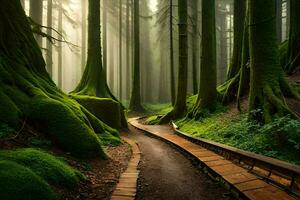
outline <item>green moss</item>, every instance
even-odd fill
[[[300,162],[299,156],[300,152],[300,148],[299,144],[300,138],[300,121],[292,119],[288,116],[276,119],[271,123],[264,125],[259,124],[249,121],[246,114],[231,116],[227,116],[222,113],[217,113],[205,118],[201,121],[198,121],[186,119],[178,120],[176,123],[182,131],[196,137],[207,139],[232,146],[245,150],[276,158],[290,162],[299,164]]]
[[[18,164],[14,162],[8,161],[0,161],[0,199],[7,200],[54,200],[58,199],[57,195],[53,192],[48,184],[37,175],[29,169]]]
[[[72,99],[73,98],[95,116],[106,124],[113,128],[118,129],[122,128],[125,125],[121,123],[125,121],[126,121],[123,109],[120,103],[109,98],[99,98],[90,96],[76,95],[71,95]]]
[[[41,129],[45,130],[47,134],[63,148],[68,151],[77,156],[89,158],[90,157],[97,156],[105,157],[105,154],[101,146],[101,142],[91,127],[86,124],[88,121],[83,113],[79,114],[70,109],[67,105],[65,105],[60,101],[55,100],[47,98],[41,96],[37,96],[32,99],[31,106],[32,109],[30,115],[31,119],[38,123]]]
[[[75,186],[78,182],[85,177],[78,171],[72,168],[61,159],[57,158],[54,156],[40,150],[34,149],[28,148],[30,149],[20,149],[13,151],[0,151],[0,160],[7,160],[15,162],[28,168],[48,182],[57,186],[63,186],[71,188]]]

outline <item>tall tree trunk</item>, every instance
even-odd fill
[[[121,15],[123,14],[122,9],[122,0],[119,0],[119,97],[120,101],[122,101],[123,93],[122,95],[123,79],[123,72],[122,74],[123,69],[122,64],[123,64],[122,55],[122,31],[123,27],[122,20],[123,16]]]
[[[244,0],[235,0],[234,3],[234,41],[233,52],[230,65],[227,79],[229,80],[233,78],[239,72],[241,64],[242,45],[243,37],[243,32],[245,20],[246,12],[246,1]]]
[[[250,118],[262,122],[267,123],[273,120],[273,118],[283,116],[287,114],[291,114],[296,117],[285,103],[284,96],[293,96],[300,100],[299,95],[293,90],[285,79],[284,74],[279,61],[279,54],[277,40],[276,18],[272,17],[276,14],[276,2],[273,0],[267,0],[263,1],[259,0],[249,0],[250,31],[249,34],[250,40],[250,55],[251,75],[250,84],[249,113]]]
[[[218,88],[219,91],[222,96],[222,101],[224,105],[232,101],[237,99],[238,95],[239,85],[241,77],[241,73],[246,73],[243,75],[243,79],[242,83],[247,80],[246,70],[242,72],[243,69],[249,60],[243,60],[244,58],[243,52],[248,52],[248,38],[249,37],[245,38],[245,33],[248,27],[248,23],[246,23],[246,16],[247,12],[246,5],[246,1],[235,0],[234,9],[234,44],[233,55],[231,61],[230,68],[229,66],[228,80]],[[249,92],[246,89],[245,92]],[[241,87],[244,88],[244,85]],[[239,93],[242,95],[243,93]]]
[[[175,104],[173,110],[163,117],[160,121],[161,124],[167,123],[171,120],[173,119],[177,119],[185,115],[186,109],[187,87],[187,81],[188,77],[187,73],[188,69],[188,28],[187,24],[188,14],[188,4],[186,0],[178,0],[179,30],[179,61],[178,76],[177,80],[178,82],[177,87],[177,91]]]
[[[40,25],[42,25],[43,21],[43,0],[30,0],[30,8],[29,15],[32,20],[36,23]],[[40,47],[42,47],[42,37],[40,35],[36,35],[36,37],[35,37]]]
[[[53,47],[51,41],[47,40],[47,44],[46,61],[47,70],[51,78],[53,75],[53,54],[52,56],[53,51]],[[47,25],[48,27],[52,27],[53,26],[52,19],[52,15],[53,9],[52,2],[53,4],[52,0],[47,0]],[[50,36],[52,36],[52,29],[48,28],[47,30],[47,34]]]
[[[219,77],[217,82],[222,84],[226,81],[227,77],[227,72],[228,64],[227,66],[228,61],[228,57],[227,38],[227,26],[226,13],[224,13],[224,10],[223,10],[226,5],[222,5],[222,6],[218,12],[218,17],[220,21],[220,56],[219,69],[217,73],[218,77]]]
[[[132,111],[144,111],[144,109],[141,103],[141,94],[140,87],[141,89],[140,82],[140,23],[139,4],[139,0],[134,0],[134,51],[133,76],[132,87],[130,103],[129,108]]]
[[[116,99],[112,94],[109,89],[107,85],[106,78],[105,79],[106,73],[104,69],[103,69],[101,57],[101,47],[100,24],[100,0],[89,0],[88,11],[88,53],[86,67],[84,73],[80,82],[76,89],[75,88],[74,93],[99,97]]]
[[[290,27],[289,42],[289,46],[288,53],[289,63],[287,66],[286,70],[288,73],[292,73],[296,69],[300,67],[300,11],[300,1],[296,0],[290,0],[290,9],[291,13],[290,18]]]
[[[85,0],[83,1],[81,1],[81,6],[82,12],[81,10],[82,18],[82,31],[81,48],[81,73],[83,74],[85,68],[86,62],[86,54],[87,44],[86,46],[87,40],[87,36],[86,38],[87,32],[87,22],[86,18],[87,14],[87,1]]]
[[[175,82],[175,73],[174,56],[174,48],[173,31],[173,0],[170,0],[169,6],[170,12],[169,20],[169,24],[170,38],[169,37],[170,43],[170,77],[171,85],[170,83],[171,89],[171,101],[173,106],[174,106],[176,98],[176,94],[175,87],[176,83]]]
[[[215,0],[202,0],[202,33],[201,54],[200,77],[200,84],[198,98],[196,103],[191,114],[195,119],[199,119],[202,114],[204,109],[213,111],[215,109],[217,101],[216,78],[216,43],[215,8]]]
[[[61,90],[63,87],[63,70],[62,66],[63,58],[62,44],[60,41],[58,44],[58,85]],[[62,39],[63,29],[63,6],[62,1],[64,0],[58,0],[58,32],[60,33],[58,37],[58,38],[61,42]]]
[[[129,85],[131,79],[130,78],[130,51],[130,31],[130,0],[126,0],[126,53],[125,51],[126,57],[126,91],[126,98],[128,101],[130,94],[130,83]]]
[[[192,17],[193,21],[193,31],[192,50],[192,56],[193,74],[193,94],[197,94],[199,89],[198,88],[198,77],[199,55],[199,38],[198,13],[198,0],[193,0],[193,13]]]
[[[276,0],[276,8],[277,28],[278,44],[281,44],[282,40],[282,0]]]

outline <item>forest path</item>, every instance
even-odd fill
[[[169,145],[157,139],[149,137],[142,132],[130,126],[130,135],[127,136],[138,142],[142,154],[141,161],[139,165],[140,173],[138,181],[138,189],[136,199],[151,200],[196,200],[203,199],[208,200],[231,199],[225,195],[228,191],[224,189],[202,172],[193,166],[190,160]]]

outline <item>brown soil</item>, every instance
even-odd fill
[[[109,159],[105,160],[96,159],[84,162],[84,164],[74,160],[69,160],[70,164],[80,170],[88,179],[87,181],[80,183],[78,187],[71,191],[65,191],[67,190],[60,191],[63,199],[68,200],[72,199],[73,200],[104,200],[109,199],[113,191],[116,186],[118,181],[121,174],[126,170],[128,162],[131,156],[131,151],[128,144],[125,143],[116,147],[107,147],[106,151],[109,156]]]
[[[87,178],[87,180],[82,182],[75,188],[70,190],[60,187],[54,187],[54,190],[58,192],[63,200],[103,200],[110,199],[110,196],[116,185],[120,176],[125,170],[130,159],[131,155],[131,151],[129,146],[126,142],[120,145],[115,147],[105,147],[107,153],[109,157],[107,160],[96,159],[90,160],[78,160],[70,155],[55,147],[48,147],[47,149],[57,155],[66,158],[69,164],[83,173]],[[12,149],[34,147],[30,143],[30,139],[33,137],[40,137],[40,134],[34,133],[29,131],[28,126],[18,134],[12,134],[9,140],[5,139],[0,140],[0,145],[1,149]]]

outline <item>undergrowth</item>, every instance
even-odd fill
[[[271,123],[263,125],[258,123],[249,121],[246,114],[242,114],[233,116],[226,116],[221,113],[217,113],[205,118],[201,121],[197,121],[189,119],[178,120],[176,123],[182,131],[190,134],[193,136],[211,140],[249,151],[268,156],[300,165],[300,121],[293,119],[289,116],[282,117],[275,120]]]

